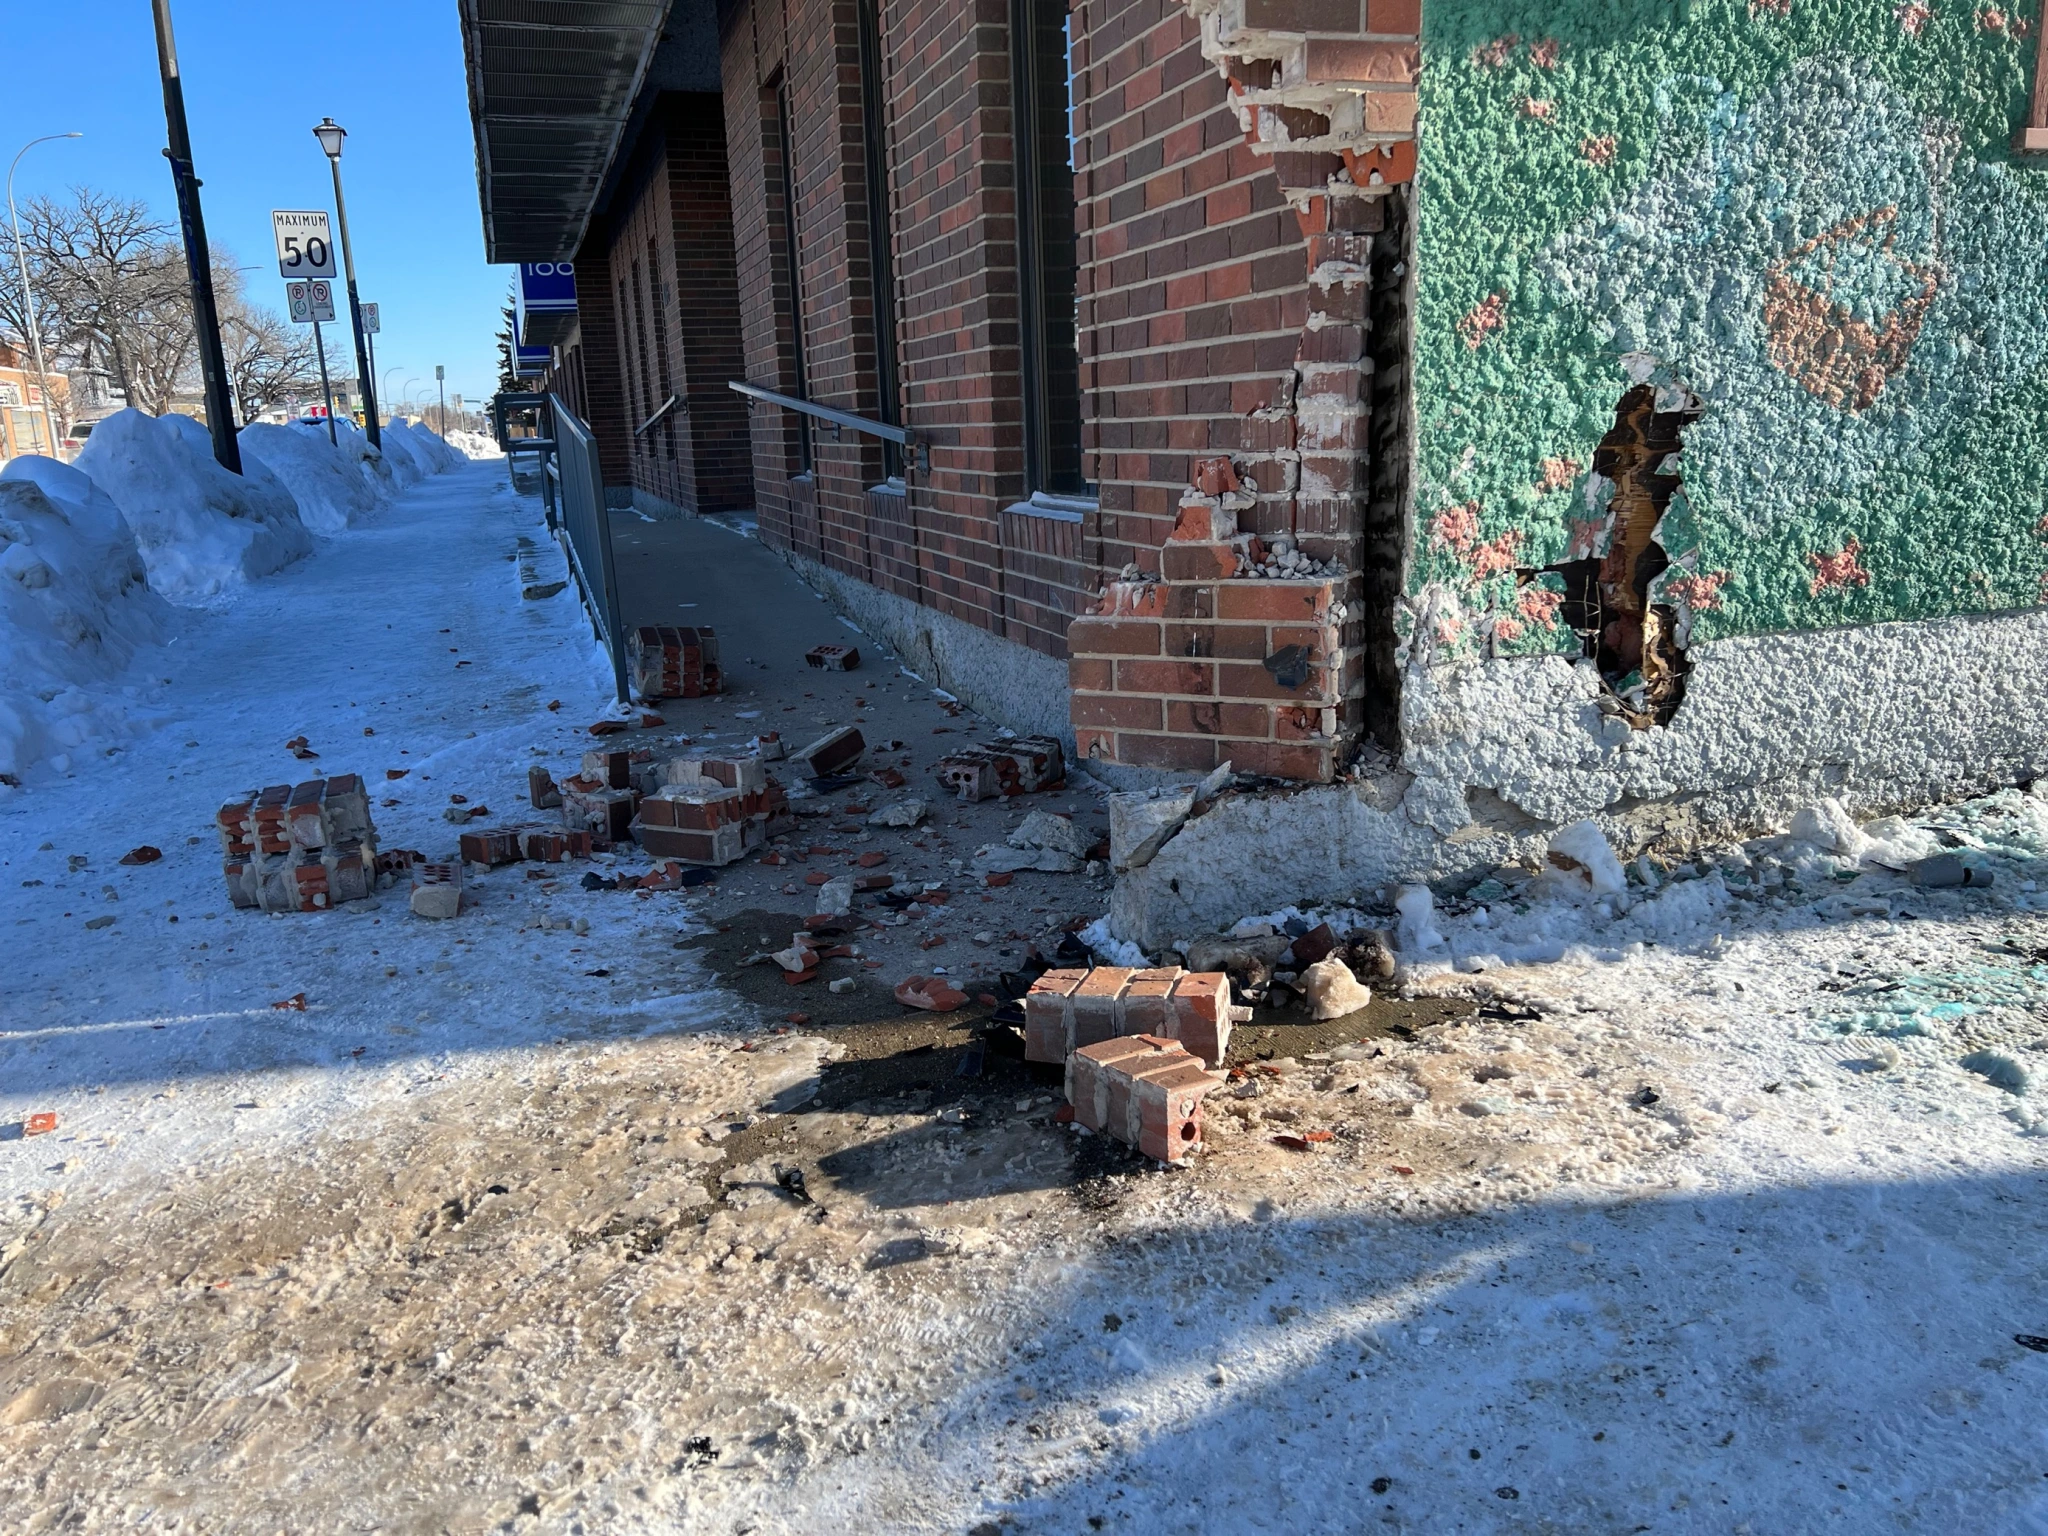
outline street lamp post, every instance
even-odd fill
[[[421,381],[417,375],[407,380],[401,395],[402,400],[406,403],[408,418],[410,414],[410,392],[413,385]]]
[[[346,131],[329,117],[312,130],[330,162],[358,367],[364,399],[366,432],[371,445],[382,447],[374,375],[370,364],[354,265],[340,169],[340,163]]]
[[[76,131],[43,136],[32,140],[19,151],[10,166],[7,185],[7,200],[23,291],[24,302],[33,356],[43,400],[46,429],[49,435],[48,452],[53,459],[58,456],[58,436],[55,429],[51,395],[32,287],[14,199],[13,187],[15,168],[28,150],[43,142],[82,137],[82,133]]]
[[[199,193],[201,184],[194,168],[168,0],[154,0],[153,7],[169,139],[165,154],[171,165],[182,226],[209,427],[217,462],[235,475],[243,470],[233,421],[205,228]]]

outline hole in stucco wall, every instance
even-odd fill
[[[1655,539],[1657,527],[1681,482],[1678,463],[1684,429],[1699,418],[1699,408],[1660,412],[1656,388],[1646,385],[1629,389],[1618,404],[1614,426],[1595,450],[1593,470],[1612,484],[1606,554],[1550,567],[1565,581],[1564,619],[1581,635],[1585,656],[1592,658],[1630,723],[1637,729],[1670,722],[1682,702],[1691,662],[1677,640],[1677,612],[1669,605],[1649,601],[1650,586],[1670,565],[1668,554]]]
[[[1397,660],[1397,617],[1405,590],[1411,471],[1414,454],[1410,363],[1415,289],[1412,188],[1401,184],[1384,196],[1384,225],[1371,244],[1368,346],[1371,361],[1368,489],[1360,507],[1355,562],[1361,576],[1361,636],[1366,681],[1362,723],[1366,735],[1386,751],[1398,755],[1402,672]]]

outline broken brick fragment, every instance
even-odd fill
[[[860,655],[856,647],[834,644],[816,646],[808,651],[805,658],[808,665],[814,668],[829,670],[848,671],[857,669],[860,664]]]
[[[967,995],[953,986],[944,977],[912,976],[897,984],[893,990],[897,1000],[905,1006],[933,1012],[949,1012],[964,1006],[968,1000]]]
[[[57,1112],[37,1112],[29,1115],[22,1123],[22,1134],[27,1137],[51,1133],[57,1130],[59,1122]]]
[[[868,852],[860,855],[855,861],[859,867],[873,869],[887,862],[887,854],[880,852]]]
[[[162,850],[150,845],[140,845],[121,858],[118,863],[125,866],[136,866],[145,865],[160,861],[163,857]]]

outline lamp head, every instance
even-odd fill
[[[329,158],[338,161],[342,154],[346,130],[326,116],[312,131]]]

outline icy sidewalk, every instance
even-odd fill
[[[580,951],[650,914],[593,905],[594,936],[520,930],[543,910],[583,915],[572,893],[553,904],[511,872],[472,883],[479,910],[445,926],[410,919],[399,891],[374,910],[268,917],[229,908],[212,815],[233,792],[321,773],[360,772],[370,784],[383,845],[445,854],[456,836],[441,814],[457,793],[480,805],[522,783],[535,746],[558,758],[581,750],[582,728],[609,704],[609,675],[570,589],[542,602],[521,600],[521,569],[562,574],[534,502],[513,496],[500,461],[433,477],[406,493],[376,525],[347,533],[313,560],[249,588],[230,609],[193,614],[150,669],[167,683],[149,703],[169,720],[122,753],[0,802],[0,925],[11,961],[0,1017],[0,1124],[55,1110],[62,1133],[0,1156],[0,1193],[47,1187],[58,1163],[63,1180],[318,1127],[409,1080],[434,1078],[473,1053],[568,1033],[636,1028],[656,1018],[622,1015]],[[119,858],[140,843],[164,849],[162,863],[123,868]],[[660,1022],[695,1014],[687,997],[661,1009]],[[303,735],[319,758],[302,762],[284,744]],[[305,993],[305,1013],[271,1006]]]

